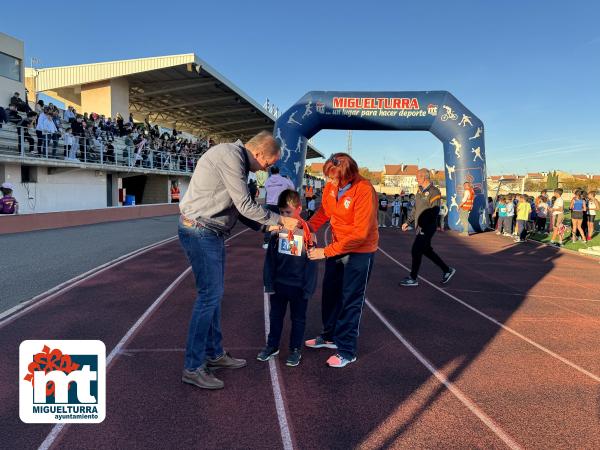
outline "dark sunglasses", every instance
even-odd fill
[[[327,161],[330,162],[336,167],[340,165],[340,160],[338,159],[332,154]]]

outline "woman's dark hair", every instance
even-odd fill
[[[299,193],[297,191],[289,189],[285,189],[287,190],[282,191],[278,198],[278,202],[277,207],[282,208],[288,207],[296,208],[301,205],[301,201]]]
[[[0,191],[5,195],[9,195],[13,192],[12,191],[11,189],[4,188],[0,188]]]
[[[359,169],[355,160],[349,155],[345,153],[336,153],[331,155],[324,165],[323,170],[324,175],[331,178],[339,180],[340,186],[343,186],[355,180],[359,175]]]

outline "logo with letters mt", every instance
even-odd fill
[[[99,423],[104,420],[106,412],[106,350],[103,342],[96,340],[27,340],[22,342],[19,348],[19,416],[24,423]]]

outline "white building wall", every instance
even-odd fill
[[[103,208],[107,207],[107,179],[105,172],[87,171],[78,169],[67,171],[49,174],[47,167],[37,167],[37,183],[21,183],[21,170],[20,165],[7,165],[0,172],[0,179],[11,182],[15,187],[14,195],[19,203],[19,213],[34,213]]]
[[[0,106],[7,107],[11,97],[15,92],[19,92],[21,99],[25,100],[24,69],[24,43],[19,40],[0,32],[0,52],[21,60],[21,82],[15,81],[6,77],[0,76]]]

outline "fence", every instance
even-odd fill
[[[49,134],[44,132],[36,134],[35,130],[15,126],[11,124],[5,124],[0,130],[0,155],[11,156],[16,156],[25,160],[38,160],[42,159],[100,165],[104,168],[108,166],[126,169],[141,168],[171,172],[192,173],[200,156],[189,156],[152,149],[147,145],[143,148],[132,145],[126,145],[124,139],[117,137],[110,140],[105,133],[98,138],[94,138],[90,136],[70,136],[65,143],[65,135],[60,133]]]

